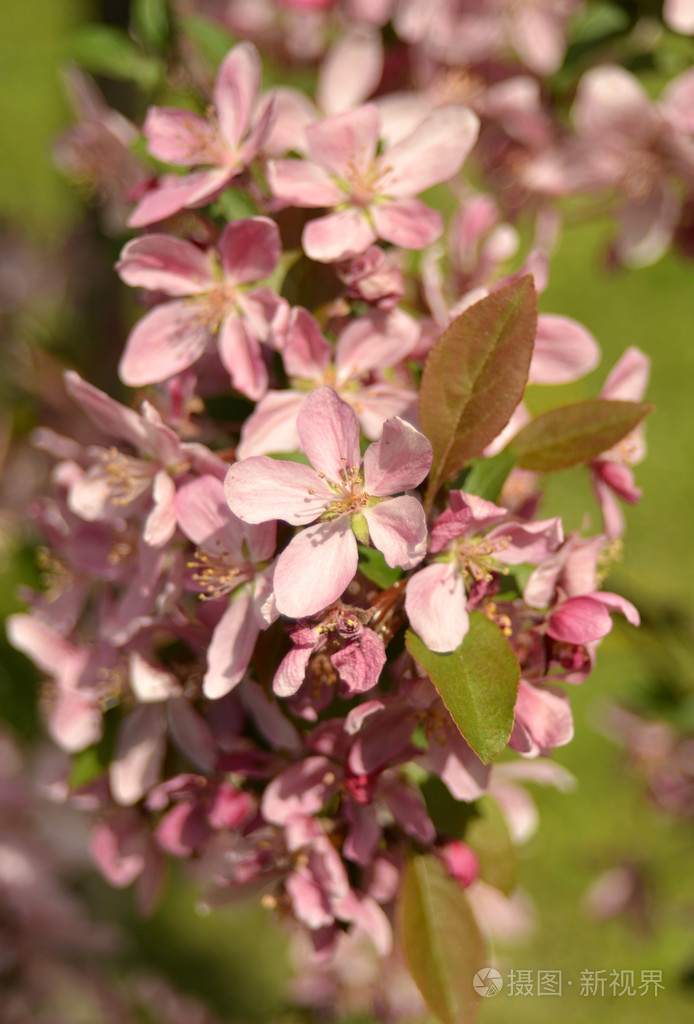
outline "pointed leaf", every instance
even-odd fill
[[[532,277],[528,275],[505,286],[467,309],[444,332],[432,348],[425,366],[421,384],[419,405],[421,428],[432,444],[434,455],[427,496],[429,506],[442,483],[456,473],[500,433],[520,401],[526,384],[537,326],[537,298]]]
[[[464,892],[448,874],[439,860],[431,855],[416,855],[409,860],[399,904],[399,934],[406,960],[412,976],[430,1010],[444,1024],[472,1024],[477,1015],[479,997],[473,986],[474,975],[484,966],[487,955],[484,941]]]
[[[475,460],[472,464],[461,487],[468,493],[472,493],[489,501],[497,503],[504,484],[516,461],[515,452],[507,448],[493,457]]]
[[[406,645],[409,652],[429,676],[458,728],[470,746],[485,764],[505,748],[511,735],[520,674],[519,664],[507,640],[497,626],[480,612],[470,612],[470,629],[459,648],[448,654],[433,653],[415,633],[408,629],[406,636]]]
[[[391,587],[403,576],[403,571],[398,567],[393,568],[388,566],[382,553],[378,550],[358,543],[359,561],[359,571],[369,580],[385,590]]]
[[[520,467],[540,472],[549,472],[568,468],[588,461],[607,451],[630,433],[655,408],[649,403],[592,399],[556,408],[542,414],[529,423],[513,438],[512,447]]]

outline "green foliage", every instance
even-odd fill
[[[409,652],[427,673],[464,738],[483,762],[487,763],[506,747],[511,734],[520,673],[519,664],[507,640],[496,625],[479,612],[471,612],[470,617],[470,628],[458,650],[445,654],[432,652],[414,632],[407,630],[406,645]]]
[[[648,403],[610,401],[603,399],[592,399],[556,408],[542,414],[528,424],[512,440],[519,467],[540,472],[556,471],[584,463],[608,450],[631,432],[654,407]]]
[[[132,0],[131,7],[131,24],[133,32],[146,48],[156,51],[165,51],[168,47],[170,24],[167,0]]]
[[[471,493],[492,502],[497,502],[504,484],[516,461],[516,456],[513,450],[508,448],[492,457],[484,459],[474,460],[460,485],[467,493]]]
[[[448,875],[438,859],[430,855],[415,855],[409,861],[400,900],[398,919],[401,942],[411,974],[429,1008],[443,1024],[470,1024],[477,1017],[478,997],[472,985],[474,974],[484,965],[486,954],[485,945],[464,892]]]
[[[80,27],[72,36],[71,57],[86,70],[112,78],[132,81],[146,91],[151,90],[163,76],[164,67],[161,61],[153,57],[145,55],[131,38],[124,30],[106,25],[88,24]]]
[[[246,192],[232,188],[224,191],[213,204],[212,211],[213,215],[222,217],[226,221],[232,221],[257,216],[259,211],[252,199]]]
[[[220,25],[200,15],[191,15],[183,19],[181,29],[183,36],[188,38],[202,58],[213,70],[217,69],[228,52],[237,41],[227,30]]]
[[[387,564],[383,555],[379,550],[358,543],[359,559],[359,571],[372,582],[385,589],[391,588],[404,574],[400,568],[392,568]]]
[[[481,451],[504,427],[521,399],[527,379],[537,324],[536,294],[531,276],[527,276],[498,290],[466,310],[443,333],[430,351],[422,377],[419,405],[421,428],[432,444],[434,454],[427,494],[427,503],[430,508],[441,485]]]

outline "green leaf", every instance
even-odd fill
[[[472,1024],[477,1015],[479,997],[473,987],[474,974],[484,966],[487,955],[485,944],[464,892],[448,875],[440,861],[432,855],[414,855],[408,863],[398,909],[398,927],[401,943],[410,972],[428,1007],[443,1024]]]
[[[629,27],[630,21],[629,15],[619,4],[599,0],[586,9],[585,14],[574,28],[572,35],[572,45],[587,43],[593,45],[611,35],[623,31]]]
[[[507,895],[513,891],[517,882],[517,860],[515,851],[505,820],[497,803],[488,795],[477,800],[474,806],[476,813],[469,819],[464,835],[465,842],[474,849],[478,856],[480,864],[480,878]]]
[[[217,69],[228,52],[238,40],[222,26],[200,15],[189,15],[182,20],[182,34],[192,42],[195,49],[213,70]]]
[[[140,39],[145,46],[157,50],[165,51],[168,45],[169,37],[169,16],[167,0],[132,0],[131,9],[131,23],[134,34]]]
[[[145,89],[151,89],[159,80],[163,73],[163,64],[155,58],[144,55],[126,32],[120,29],[104,25],[91,24],[82,26],[72,36],[70,49],[73,59],[88,71],[116,79],[132,80]]]
[[[473,611],[470,615],[470,628],[461,645],[456,651],[446,654],[433,653],[415,633],[408,629],[406,636],[406,648],[428,675],[461,733],[485,765],[506,747],[511,734],[520,674],[519,664],[507,640],[496,625],[481,613]]]
[[[497,502],[503,486],[516,461],[516,453],[508,447],[493,457],[475,460],[465,478],[463,488],[467,493],[471,493],[493,502]]]
[[[108,762],[104,762],[99,746],[93,746],[79,752],[73,757],[69,777],[69,784],[71,789],[77,789],[92,782],[105,773]]]
[[[359,561],[359,571],[368,579],[384,589],[392,587],[403,575],[402,569],[389,567],[382,553],[375,549],[358,543]]]
[[[584,463],[608,450],[629,434],[655,408],[649,403],[614,401],[598,398],[575,403],[550,410],[535,418],[514,437],[513,446],[519,467],[540,472],[556,471]]]
[[[532,277],[528,275],[491,294],[462,313],[444,332],[434,345],[427,359],[422,376],[419,405],[421,429],[431,442],[434,453],[427,494],[429,508],[442,483],[451,477],[495,438],[507,423],[522,397],[528,374],[537,325],[537,299]]]
[[[257,206],[248,194],[238,189],[227,189],[216,200],[212,208],[213,214],[222,217],[228,221],[232,221],[257,216],[259,212]]]
[[[293,451],[291,452],[275,452],[269,453],[269,457],[282,461],[290,461],[310,466],[311,464],[305,452]]]

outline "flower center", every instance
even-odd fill
[[[475,581],[484,581],[488,582],[492,580],[494,572],[506,574],[508,569],[500,565],[496,559],[496,553],[510,546],[507,537],[500,537],[492,539],[475,538],[471,539],[463,537],[454,542],[453,549],[460,573],[464,578],[470,577]]]
[[[341,472],[342,480],[338,484],[329,484],[337,492],[337,497],[326,504],[325,511],[321,519],[334,519],[346,514],[358,513],[371,502],[370,496],[362,490],[363,481],[358,467],[348,466]]]
[[[350,160],[346,167],[346,183],[342,183],[344,190],[349,193],[349,199],[352,204],[359,207],[367,207],[380,192],[380,184],[383,178],[390,169],[375,161],[364,166],[356,160]]]
[[[216,552],[207,551],[197,548],[193,559],[187,563],[188,568],[195,570],[192,577],[195,583],[199,586],[201,599],[208,600],[230,594],[240,585],[248,580],[252,574],[246,569],[240,567],[232,561],[230,554],[223,550]]]
[[[155,470],[154,464],[141,459],[125,455],[113,446],[107,451],[100,453],[100,457],[106,477],[112,503],[121,506],[128,505],[147,490],[151,485]]]

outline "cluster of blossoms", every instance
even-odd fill
[[[640,499],[631,467],[642,458],[648,357],[631,347],[612,369],[598,398],[533,420],[523,400],[525,385],[572,383],[597,367],[597,341],[574,319],[534,311],[561,223],[559,197],[599,195],[610,201],[619,221],[613,255],[631,266],[655,260],[676,237],[685,246],[694,196],[694,72],[673,80],[657,104],[622,67],[598,64],[581,76],[568,121],[562,123],[539,79],[560,67],[576,2],[423,3],[419,0],[229,3],[198,4],[244,39],[221,62],[206,110],[151,106],[142,127],[148,153],[171,170],[157,174],[129,151],[131,126],[81,87],[84,121],[60,145],[63,164],[90,169],[140,233],[125,244],[115,269],[126,284],[142,291],[149,309],[131,331],[118,366],[123,384],[145,390],[136,412],[68,371],[65,386],[95,432],[89,445],[41,428],[35,443],[55,459],[52,495],[34,500],[30,511],[44,542],[45,586],[9,624],[10,639],[45,675],[43,709],[50,737],[72,758],[97,748],[94,776],[67,795],[92,813],[91,854],[115,886],[135,885],[143,911],[156,904],[166,855],[192,863],[212,902],[252,891],[296,928],[342,986],[345,961],[369,942],[390,967],[372,981],[389,1013],[415,1009],[392,927],[416,858],[466,897],[483,932],[521,927],[528,913],[518,894],[490,885],[478,823],[497,813],[515,843],[533,832],[536,814],[523,782],[567,786],[568,776],[546,758],[572,739],[573,723],[565,685],[585,682],[615,612],[638,625],[637,608],[601,585],[625,529],[621,503]],[[597,533],[565,533],[560,518],[538,518],[543,472],[584,463],[596,497]],[[257,45],[318,66],[315,100],[287,86],[263,92]],[[472,810],[456,827],[440,818],[441,793]],[[325,971],[313,987],[307,970],[302,998],[329,1003]],[[128,168],[120,194],[99,159]],[[522,216],[532,224],[527,252],[514,223]],[[685,5],[670,4],[668,17],[686,21]]]

